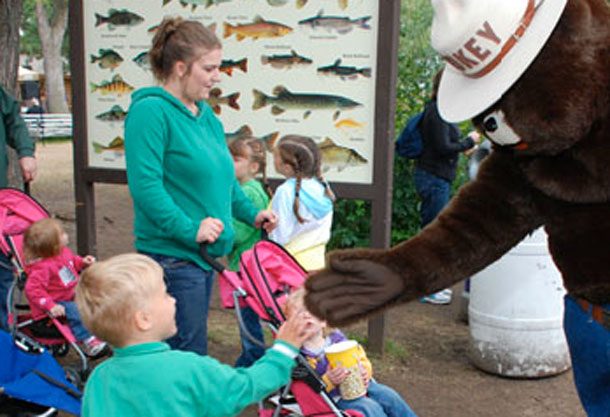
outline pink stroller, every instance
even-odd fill
[[[236,272],[226,270],[224,266],[209,255],[207,251],[207,244],[202,244],[200,252],[203,259],[211,265],[220,275],[219,285],[221,302],[224,308],[230,308],[248,306],[254,310],[262,321],[268,325],[275,336],[279,327],[286,319],[280,307],[292,290],[302,286],[308,274],[303,268],[283,247],[265,238],[263,233],[264,238],[247,251],[242,254],[239,262],[240,270]],[[291,383],[283,388],[278,396],[274,397],[275,406],[266,409],[263,402],[259,403],[259,417],[298,416],[340,417],[344,416],[363,417],[361,413],[351,410],[341,411],[326,392],[324,383],[314,370],[310,367],[305,358],[300,355],[296,358],[298,364],[292,374]],[[240,315],[240,308],[235,309],[240,327],[253,343],[261,344],[249,334]]]
[[[0,190],[0,250],[12,261],[14,272],[14,279],[8,292],[7,303],[7,313],[10,332],[16,344],[25,351],[32,352],[40,351],[44,348],[48,348],[54,356],[63,356],[67,354],[71,346],[80,358],[80,365],[66,366],[65,372],[72,383],[81,388],[89,372],[89,365],[87,357],[78,345],[75,338],[67,324],[62,320],[49,316],[33,317],[28,311],[30,307],[26,304],[18,304],[24,299],[23,293],[27,277],[25,272],[22,249],[24,232],[34,222],[49,217],[47,210],[31,197],[16,189],[5,188]]]

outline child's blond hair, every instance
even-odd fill
[[[65,231],[60,221],[52,218],[45,218],[34,223],[28,227],[24,233],[24,256],[26,263],[42,257],[42,259],[56,256],[60,254],[62,249],[62,236]]]
[[[148,301],[158,287],[159,281],[163,279],[163,271],[159,264],[149,257],[141,254],[131,253],[115,256],[92,265],[85,270],[76,288],[75,298],[82,321],[87,328],[99,338],[119,347],[123,346],[130,336],[133,328],[132,321],[135,313],[146,307]]]
[[[282,307],[282,310],[287,320],[288,319],[301,310],[305,308],[304,298],[306,293],[305,289],[302,285],[301,287],[297,288],[290,293]],[[323,333],[326,336],[333,332],[336,328],[332,328],[325,324],[324,326]]]

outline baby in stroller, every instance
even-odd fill
[[[343,399],[339,394],[338,386],[345,381],[349,374],[348,370],[340,366],[331,369],[329,361],[325,354],[325,349],[342,341],[347,341],[346,336],[340,331],[336,329],[329,329],[324,321],[318,319],[311,314],[306,317],[311,320],[315,329],[312,337],[304,342],[301,352],[311,367],[322,379],[326,385],[326,390],[341,410],[349,409],[359,411],[366,417],[416,417],[416,415],[398,393],[391,388],[374,380],[372,376],[372,365],[359,345],[358,362],[363,382],[366,389],[366,395],[353,399]],[[304,296],[305,292],[302,287],[291,293],[283,307],[286,317],[289,318],[298,312],[301,314],[304,309]]]
[[[74,301],[74,290],[78,281],[78,272],[95,262],[95,258],[89,255],[83,258],[75,254],[66,246],[68,242],[68,236],[60,222],[56,219],[46,218],[33,223],[24,233],[24,243],[23,247],[25,263],[25,269],[28,277],[25,286],[25,294],[28,300],[33,318],[43,317],[49,315],[54,318],[65,317],[69,327],[84,353],[90,357],[96,357],[102,354],[106,348],[106,343],[99,340],[86,329],[83,325]]]

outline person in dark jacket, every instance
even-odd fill
[[[473,152],[480,135],[475,131],[469,133],[465,140],[460,140],[461,135],[458,126],[444,121],[440,116],[437,108],[436,95],[441,72],[439,72],[434,79],[433,90],[431,98],[425,105],[425,112],[419,127],[421,131],[423,142],[423,149],[422,153],[415,163],[414,179],[417,192],[421,199],[420,215],[422,228],[432,221],[448,203],[450,198],[451,184],[456,176],[458,161],[460,152]],[[450,289],[446,289],[425,297],[421,301],[437,304],[447,304],[451,302],[452,293]]]
[[[36,174],[36,161],[34,157],[34,144],[29,135],[26,125],[20,115],[20,104],[0,86],[0,187],[7,187],[8,162],[7,145],[16,150],[19,160],[19,164],[23,177],[24,181],[28,182],[33,180]],[[4,254],[0,251],[0,329],[7,329],[7,307],[6,303],[7,295],[13,276],[11,263]]]

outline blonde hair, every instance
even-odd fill
[[[76,287],[75,298],[82,321],[86,328],[102,340],[107,341],[116,346],[123,346],[131,334],[131,321],[136,311],[146,307],[148,300],[154,293],[163,277],[163,271],[160,265],[148,256],[134,253],[115,256],[103,261],[95,263],[86,269]]]
[[[24,256],[27,263],[38,258],[47,258],[56,256],[60,254],[62,249],[62,236],[65,231],[60,221],[52,218],[45,218],[34,223],[24,232]]]
[[[300,204],[299,193],[301,186],[302,178],[316,178],[320,183],[324,185],[326,194],[333,203],[335,200],[335,196],[329,184],[324,179],[321,172],[322,155],[318,147],[312,139],[306,136],[294,135],[287,135],[282,137],[277,145],[280,158],[282,162],[289,165],[295,174],[296,179],[295,198],[293,205],[293,211],[299,223],[303,223],[306,221],[299,215],[299,208]]]
[[[149,54],[153,75],[159,81],[164,82],[171,74],[175,62],[182,61],[186,63],[189,73],[193,63],[198,57],[202,50],[209,51],[222,48],[221,43],[217,36],[210,30],[206,28],[198,21],[186,20],[180,17],[165,17],[161,23],[153,39],[151,48]]]
[[[238,156],[248,158],[249,162],[254,162],[259,164],[259,169],[257,173],[262,177],[260,180],[267,195],[270,199],[273,195],[266,176],[266,160],[265,147],[262,140],[252,137],[244,137],[232,140],[228,146],[233,157]],[[248,149],[250,152],[248,155]]]

